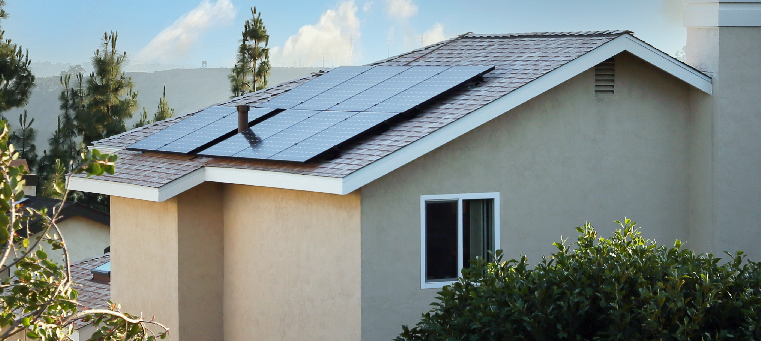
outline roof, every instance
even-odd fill
[[[58,222],[64,221],[72,217],[78,216],[109,226],[110,224],[110,215],[107,213],[93,209],[72,201],[68,200],[64,205],[61,212],[58,217]],[[47,209],[49,215],[52,216],[53,209],[59,206],[62,200],[36,196],[26,196],[21,204],[22,206],[32,208],[38,210]],[[34,233],[35,222],[39,220],[39,219],[32,220]]]
[[[420,110],[414,117],[394,124],[385,132],[364,138],[348,146],[334,159],[304,164],[264,161],[223,159],[128,151],[123,148],[192,114],[163,121],[95,142],[93,147],[110,152],[116,151],[120,158],[116,166],[116,174],[72,181],[73,189],[149,200],[162,201],[205,181],[244,184],[342,194],[349,193],[528,100],[615,55],[626,50],[709,94],[711,86],[709,77],[632,36],[630,31],[593,31],[589,32],[555,32],[512,34],[467,34],[370,64],[386,66],[428,66],[489,65],[497,68],[486,75],[479,85],[457,89],[449,96]],[[321,75],[318,73],[236,98],[220,104],[226,106],[245,104],[254,106]]]
[[[93,281],[91,270],[104,264],[110,262],[110,253],[106,253],[96,257],[85,259],[71,265],[72,278],[74,283],[73,288],[77,290],[79,295],[77,300],[80,306],[78,310],[91,309],[108,309],[108,300],[110,300],[110,284],[106,283]],[[77,321],[74,328],[78,329],[89,324]]]

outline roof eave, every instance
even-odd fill
[[[711,78],[697,70],[671,57],[629,34],[625,34],[540,77],[452,123],[354,172],[343,178],[335,178],[267,171],[213,167],[204,167],[171,182],[159,188],[133,185],[92,179],[74,178],[70,184],[72,189],[77,190],[154,201],[163,201],[206,181],[308,191],[343,195],[348,194],[470,131],[557,86],[610,58],[626,51],[698,89],[708,94],[712,93]],[[114,152],[120,150],[115,148],[108,151]]]

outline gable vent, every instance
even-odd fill
[[[599,64],[595,68],[595,95],[610,95],[614,94],[615,88],[615,58],[611,58]]]

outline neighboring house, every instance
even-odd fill
[[[687,63],[682,63],[624,31],[512,34],[467,34],[372,64],[376,66],[492,66],[496,69],[414,110],[412,115],[339,147],[331,157],[304,163],[247,160],[126,150],[134,143],[196,115],[180,116],[96,142],[93,148],[120,154],[115,175],[73,179],[72,189],[111,195],[113,269],[112,296],[127,311],[153,316],[170,326],[172,340],[390,340],[401,331],[401,324],[414,324],[446,283],[474,256],[499,247],[511,258],[526,253],[533,262],[553,251],[552,242],[575,234],[574,227],[589,219],[606,236],[614,227],[611,221],[628,216],[639,222],[646,236],[668,245],[678,238],[697,251],[747,250],[752,258],[761,259],[756,240],[761,226],[761,138],[761,21],[761,1],[746,1],[740,6],[722,2],[689,4],[686,20],[688,28]],[[321,73],[233,99],[222,106],[259,105],[326,75]]]
[[[57,220],[57,224],[66,243],[71,263],[103,254],[110,244],[110,218],[108,214],[68,200],[62,208]],[[27,196],[20,202],[21,206],[38,210],[47,209],[48,215],[52,217],[53,211],[60,205],[61,200],[43,197]],[[42,228],[42,218],[36,218],[30,222],[32,238],[39,234]],[[50,245],[43,244],[43,248],[50,250]],[[52,235],[55,231],[49,231]]]

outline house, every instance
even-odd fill
[[[103,254],[110,245],[110,218],[108,213],[102,212],[69,200],[62,207],[57,220],[57,225],[66,241],[70,259],[72,263]],[[47,210],[49,216],[52,216],[54,209],[58,209],[61,204],[61,200],[52,198],[33,196],[26,196],[20,202],[21,207],[31,208],[39,211],[43,209]],[[38,217],[29,221],[33,240],[42,230],[42,219]]]
[[[119,154],[115,175],[72,179],[71,188],[110,195],[112,216],[112,299],[123,304],[125,311],[148,314],[171,326],[171,339],[178,340],[390,340],[401,331],[401,324],[414,324],[433,301],[439,288],[449,282],[471,258],[490,249],[502,248],[510,258],[525,254],[535,261],[553,250],[552,242],[576,233],[572,228],[589,219],[604,235],[614,228],[612,220],[631,216],[644,227],[644,236],[671,244],[676,238],[697,251],[746,250],[751,257],[761,259],[761,251],[755,245],[761,221],[761,1],[745,1],[741,5],[718,0],[689,3],[685,23],[688,29],[687,62],[682,63],[624,31],[574,32],[575,33],[467,34],[369,65],[384,66],[494,66],[495,68],[429,100],[383,128],[331,149],[332,154],[305,163],[203,156],[202,152],[183,154],[136,151],[129,147],[152,136],[166,136],[171,127],[218,108],[174,118],[96,142],[92,148]],[[253,110],[279,98],[293,98],[301,85],[331,77],[330,71],[279,85],[219,104],[234,112],[233,106],[247,105]],[[242,132],[230,138],[246,142],[246,106],[239,106]]]

